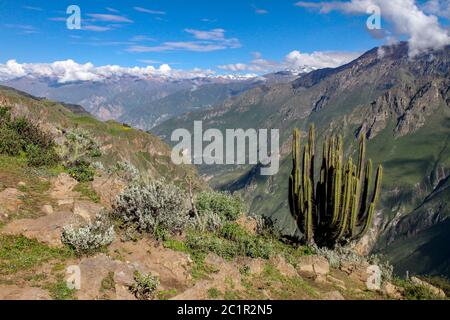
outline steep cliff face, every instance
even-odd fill
[[[318,70],[302,76],[288,84],[258,87],[228,101],[220,108],[210,111],[193,113],[168,121],[157,127],[152,131],[166,139],[174,128],[191,128],[194,120],[203,120],[203,128],[279,128],[282,150],[289,150],[291,130],[295,127],[301,128],[305,134],[310,123],[315,123],[320,143],[324,137],[333,133],[344,134],[347,155],[353,153],[357,136],[363,132],[368,136],[368,155],[376,163],[382,163],[385,169],[382,198],[378,213],[380,221],[377,228],[377,248],[383,252],[398,238],[406,235],[397,228],[408,230],[405,238],[412,239],[418,234],[414,230],[415,226],[406,218],[430,198],[437,187],[450,175],[450,150],[448,146],[450,133],[450,47],[413,58],[409,58],[407,43],[402,43],[392,47],[374,48],[354,61],[339,68]],[[251,166],[221,167],[202,166],[199,171],[209,177],[211,186],[241,191],[250,203],[252,212],[271,216],[286,233],[294,232],[287,204],[287,181],[291,163],[288,152],[282,152],[281,168],[277,175],[270,177],[260,177]],[[417,230],[426,230],[445,218],[436,219],[436,213],[431,214],[426,210],[422,210],[426,222]],[[449,208],[437,205],[438,217],[446,217]]]

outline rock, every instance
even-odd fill
[[[2,230],[3,233],[8,234],[21,234],[29,238],[37,239],[37,240],[53,246],[62,246],[61,239],[60,239],[63,227],[72,224],[77,225],[84,222],[80,217],[73,215],[71,212],[66,211],[62,212],[59,212],[34,219],[25,219],[15,220],[6,225]]]
[[[69,198],[67,199],[62,199],[57,201],[58,206],[64,206],[68,205],[69,206],[73,206],[74,202],[74,199],[73,198]]]
[[[345,282],[332,276],[328,275],[327,277],[327,281],[331,282],[331,283],[340,288],[344,290],[346,290]]]
[[[81,277],[80,288],[76,294],[77,298],[81,300],[90,300],[102,298],[103,294],[101,289],[103,280],[112,272],[115,286],[113,292],[108,293],[108,298],[111,299],[129,300],[136,299],[127,288],[134,283],[134,273],[136,267],[120,261],[114,260],[104,254],[99,254],[95,256],[82,259],[78,265]]]
[[[382,287],[382,292],[387,296],[394,299],[402,299],[402,294],[400,288],[399,288],[391,283],[389,282],[385,282]]]
[[[220,268],[224,263],[225,265],[225,260],[216,254],[212,253],[209,253],[205,259],[205,263],[216,268]]]
[[[415,284],[426,288],[432,292],[432,293],[438,297],[442,298],[446,298],[446,296],[443,290],[432,285],[427,282],[420,279],[416,277],[411,277],[411,282]]]
[[[276,255],[278,256],[271,257],[269,261],[283,276],[290,277],[298,276],[298,274],[296,270],[291,264],[287,263],[284,257],[280,255]]]
[[[221,292],[225,292],[230,290],[235,291],[240,291],[244,289],[241,283],[241,274],[239,270],[239,265],[234,261],[226,261],[214,255],[209,255],[205,260],[206,263],[215,267],[218,267],[216,271],[208,274],[208,279],[197,281],[194,286],[172,298],[172,300],[199,300],[208,299],[208,289],[215,288]],[[217,265],[220,261],[221,265]]]
[[[346,273],[353,280],[361,282],[366,283],[371,273],[367,272],[370,265],[366,262],[365,261],[361,262],[356,262],[342,261],[340,266],[340,270]]]
[[[241,215],[236,221],[237,224],[239,225],[249,233],[252,234],[256,234],[257,232],[257,221],[253,218],[243,215]]]
[[[99,204],[88,201],[75,201],[73,209],[73,213],[80,216],[86,220],[88,222],[94,219],[95,217],[103,208],[104,207]]]
[[[323,300],[345,300],[345,299],[339,291],[330,291],[332,292],[328,292],[323,295]]]
[[[78,182],[67,174],[66,173],[62,173],[58,175],[58,176],[53,182],[53,186],[51,191],[50,194],[51,197],[58,200],[64,200],[66,199],[75,197],[76,193],[72,191],[74,187],[78,184]]]
[[[0,204],[1,208],[6,212],[4,213],[12,213],[17,212],[19,208],[23,201],[19,198],[24,196],[24,193],[23,193],[18,190],[14,188],[7,188],[1,192],[0,193]]]
[[[26,183],[22,181],[18,182],[17,186],[20,187],[25,187],[26,185]]]
[[[371,265],[366,269],[366,273],[368,276],[366,282],[366,286],[368,290],[375,291],[381,290],[381,281],[382,283],[381,274],[381,270],[379,266],[377,265]]]
[[[0,285],[0,300],[51,300],[50,296],[48,292],[42,289],[34,287],[19,287],[12,285]]]
[[[97,175],[92,183],[92,187],[99,196],[102,204],[110,205],[114,202],[116,198],[126,187],[126,183],[119,179],[115,178],[110,178],[106,176],[97,177]]]
[[[190,272],[191,260],[187,254],[167,249],[149,239],[143,239],[136,242],[121,242],[117,239],[110,247],[110,252],[119,252],[124,255],[121,260],[130,261],[130,265],[134,264],[134,267],[145,272],[150,272],[160,277],[161,289],[171,289],[184,290],[190,285],[192,278]]]
[[[266,262],[263,259],[259,258],[257,259],[251,259],[251,260],[247,265],[249,268],[249,273],[254,275],[261,274],[264,270]]]
[[[315,282],[320,283],[328,283],[327,278],[327,276],[326,275],[322,275],[320,274],[316,276],[314,280]]]
[[[43,213],[47,214],[45,215],[53,214],[54,212],[53,207],[50,205],[44,205],[41,209]]]
[[[299,258],[297,265],[297,271],[300,272],[310,273],[316,275],[325,275],[329,273],[330,269],[328,260],[326,258],[319,256],[312,255],[310,256],[303,256]]]

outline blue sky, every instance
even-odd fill
[[[366,29],[367,14],[350,13],[340,10],[332,10],[324,15],[310,6],[295,6],[296,1],[282,0],[169,0],[135,1],[71,0],[10,1],[0,0],[0,44],[0,64],[12,59],[20,63],[47,63],[60,60],[72,59],[79,63],[90,62],[97,66],[111,64],[127,67],[138,66],[168,64],[173,68],[184,69],[201,68],[224,72],[219,66],[238,64],[249,64],[251,60],[259,59],[268,62],[282,62],[290,52],[296,50],[307,54],[315,51],[354,52],[363,52],[386,41],[372,37]],[[67,30],[64,18],[69,17],[65,12],[67,7],[73,4],[80,6],[82,19],[82,30]],[[391,22],[383,20],[383,27],[389,27]],[[447,20],[439,20],[444,26]]]

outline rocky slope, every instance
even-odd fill
[[[167,140],[174,128],[192,128],[194,120],[203,120],[203,128],[245,128],[280,128],[282,160],[280,172],[272,177],[260,177],[253,168],[248,166],[200,166],[201,173],[210,180],[213,187],[242,192],[251,205],[251,212],[271,216],[286,233],[295,232],[286,201],[287,197],[288,176],[291,162],[289,156],[291,131],[295,127],[301,128],[305,134],[310,123],[315,123],[319,137],[324,137],[333,133],[344,134],[347,155],[353,153],[358,134],[365,133],[369,139],[368,155],[374,162],[383,164],[385,175],[383,186],[382,203],[377,214],[377,224],[370,239],[366,239],[366,248],[388,253],[400,272],[407,269],[412,272],[450,274],[447,264],[428,264],[422,269],[407,261],[425,259],[428,252],[419,249],[422,244],[413,240],[423,232],[423,242],[438,241],[441,232],[434,232],[432,228],[445,221],[450,214],[448,207],[448,188],[441,188],[450,173],[450,150],[448,146],[450,114],[450,47],[413,58],[408,57],[408,44],[402,43],[392,47],[375,48],[349,64],[333,69],[321,69],[302,76],[291,83],[257,87],[225,102],[222,107],[209,111],[192,113],[167,121],[151,131]],[[441,251],[435,253],[440,261],[447,261],[450,256],[448,250]],[[397,239],[403,239],[408,250],[394,244]],[[399,256],[400,251],[407,252],[411,257]],[[319,138],[318,146],[323,141]]]
[[[146,234],[132,242],[118,235],[111,245],[96,253],[79,255],[61,242],[61,234],[64,226],[84,224],[93,220],[98,212],[111,208],[116,196],[126,187],[126,180],[111,175],[107,170],[98,169],[92,182],[77,182],[60,166],[35,168],[30,167],[22,156],[0,155],[0,299],[137,299],[131,289],[136,283],[136,273],[156,275],[160,280],[152,299],[315,299],[332,300],[355,299],[403,299],[411,297],[406,287],[395,285],[385,278],[381,286],[374,286],[371,280],[373,265],[360,256],[342,257],[333,253],[313,253],[310,248],[293,246],[274,238],[264,239],[271,242],[269,255],[263,259],[237,255],[232,257],[222,248],[215,254],[207,247],[188,249],[186,233],[158,241]],[[24,116],[39,123],[41,128],[53,133],[58,144],[61,127],[79,126],[93,133],[99,140],[104,155],[101,159],[105,166],[113,161],[128,160],[150,179],[164,177],[181,184],[186,173],[197,180],[192,167],[174,167],[167,160],[168,147],[158,139],[148,134],[112,122],[102,123],[85,114],[75,114],[60,104],[27,96],[7,88],[0,88],[0,105],[5,106],[16,116]],[[256,220],[242,215],[236,222],[252,238],[258,237]],[[80,288],[72,289],[66,285],[75,273],[80,275]],[[428,297],[440,297],[439,289],[430,287],[437,292]],[[214,239],[215,235],[207,232],[200,235]],[[136,156],[143,153],[142,159]]]
[[[228,260],[211,253],[200,262],[196,256],[177,248],[174,244],[181,243],[182,239],[159,242],[147,237],[136,241],[123,241],[118,238],[106,249],[100,253],[79,257],[64,247],[60,240],[62,228],[69,224],[80,224],[91,220],[103,208],[111,205],[109,197],[101,197],[97,202],[85,197],[79,188],[79,183],[65,173],[46,177],[39,173],[25,174],[19,163],[14,166],[9,159],[9,166],[0,165],[0,173],[3,177],[7,174],[9,179],[1,179],[3,186],[0,192],[0,209],[9,214],[0,227],[0,300],[13,300],[28,299],[35,300],[58,299],[102,300],[107,299],[133,300],[137,298],[130,291],[136,271],[157,276],[160,283],[153,299],[171,299],[314,299],[333,300],[356,299],[403,299],[402,289],[388,282],[378,289],[368,289],[367,283],[371,273],[367,271],[370,264],[363,262],[343,262],[338,266],[331,266],[325,257],[305,253],[291,257],[288,262],[281,253],[266,260],[241,257]],[[105,184],[102,177],[96,177],[89,187],[99,194],[110,194],[113,189],[110,183]],[[66,282],[70,278],[73,267],[80,271],[80,288],[76,290],[67,289]],[[120,192],[120,186],[116,186],[116,192]]]

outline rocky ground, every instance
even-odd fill
[[[120,182],[103,177],[96,177],[92,184],[80,184],[65,173],[55,173],[49,177],[34,173],[21,176],[13,175],[2,169],[0,191],[0,258],[0,300],[7,299],[136,299],[129,289],[133,283],[135,270],[145,275],[150,273],[159,277],[160,283],[154,296],[155,299],[330,299],[334,300],[355,299],[402,299],[401,289],[387,282],[378,290],[369,290],[367,285],[369,265],[364,263],[344,263],[338,268],[331,267],[327,259],[317,255],[304,255],[288,261],[280,254],[267,260],[244,257],[226,260],[212,253],[207,256],[201,264],[188,254],[167,248],[163,244],[149,238],[125,242],[117,239],[106,249],[94,255],[79,257],[62,245],[60,238],[62,228],[69,224],[78,224],[91,220],[101,209],[111,207],[111,200],[124,187]],[[70,290],[65,283],[73,274],[73,270],[78,270],[81,278],[79,290]],[[247,229],[253,229],[252,223],[242,217],[240,224]]]

